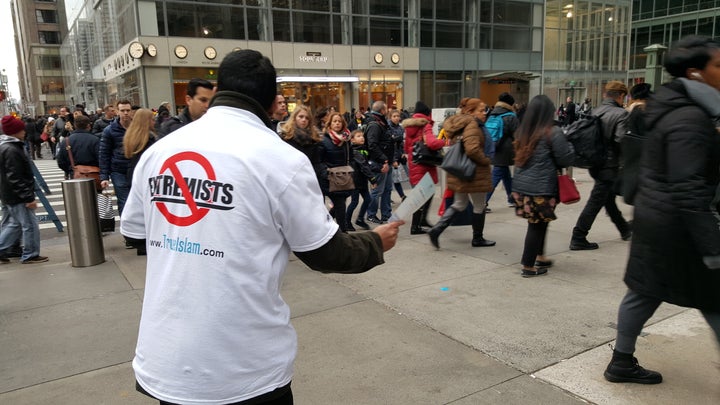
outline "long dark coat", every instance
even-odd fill
[[[703,257],[720,256],[720,224],[710,207],[719,182],[720,152],[720,136],[709,114],[688,97],[686,89],[680,81],[676,80],[659,88],[647,103],[647,138],[642,152],[638,193],[636,199],[631,250],[624,280],[633,291],[678,305],[720,312],[720,269],[710,269],[703,263]]]

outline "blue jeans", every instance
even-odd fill
[[[125,173],[111,172],[110,176],[115,192],[117,199],[118,207],[118,211],[120,215],[121,215],[129,194],[130,186]]]
[[[351,201],[347,208],[346,219],[348,223],[352,223],[352,217],[353,213],[359,202],[360,195],[363,199],[363,200],[358,213],[357,219],[364,221],[368,206],[370,202],[370,194],[367,188],[362,189],[356,189],[352,191],[351,196]]]
[[[486,199],[486,203],[490,200],[492,196],[497,185],[502,181],[504,187],[507,194],[507,201],[514,204],[514,201],[511,195],[512,189],[512,178],[509,166],[493,166],[492,173],[492,190],[487,194]]]
[[[377,187],[371,191],[371,200],[368,206],[367,213],[367,217],[372,217],[377,215],[378,207],[379,206],[381,213],[380,219],[386,220],[392,215],[391,200],[391,196],[393,185],[391,173],[389,170],[387,173],[381,173],[377,175]]]
[[[22,255],[20,260],[23,261],[39,255],[40,251],[40,232],[38,223],[35,215],[35,211],[26,207],[24,202],[19,204],[5,205],[2,208],[3,224],[0,230],[0,255],[4,255],[17,241],[22,235],[23,249]]]

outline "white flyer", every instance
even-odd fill
[[[433,195],[435,191],[435,185],[429,173],[426,173],[418,184],[406,195],[408,197],[398,206],[389,219],[389,222],[397,221],[408,218],[413,213],[423,206]]]

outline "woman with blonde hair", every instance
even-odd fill
[[[132,186],[132,179],[135,168],[142,154],[146,150],[155,142],[156,136],[154,128],[154,113],[148,109],[142,108],[136,111],[130,125],[127,129],[123,138],[123,144],[124,154],[129,160],[127,175],[128,183]]]
[[[309,106],[303,105],[297,105],[286,122],[279,128],[279,133],[282,139],[306,155],[311,163],[319,180],[321,179],[322,167],[319,151],[319,146],[322,139],[315,126],[313,120],[313,115]]]
[[[459,113],[449,117],[444,121],[443,129],[451,145],[461,141],[466,155],[476,164],[475,176],[472,180],[464,181],[448,173],[447,178],[448,188],[454,192],[454,203],[446,209],[442,217],[428,233],[431,242],[435,248],[439,248],[439,236],[452,222],[459,215],[464,212],[469,202],[473,203],[472,227],[473,231],[472,246],[479,247],[494,246],[496,242],[484,239],[483,234],[485,222],[485,205],[486,193],[492,190],[490,159],[484,152],[485,142],[493,142],[487,139],[483,130],[486,104],[477,98],[463,98],[459,106]]]

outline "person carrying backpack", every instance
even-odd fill
[[[625,122],[629,113],[622,106],[624,98],[629,93],[625,84],[619,81],[609,81],[605,87],[605,97],[601,105],[593,110],[592,115],[600,117],[603,133],[607,148],[607,156],[604,163],[589,169],[589,173],[595,182],[594,186],[583,210],[579,216],[573,231],[570,243],[569,250],[591,250],[598,249],[599,244],[587,241],[587,236],[597,215],[603,207],[619,231],[622,239],[626,241],[631,238],[632,233],[629,225],[618,208],[615,200],[614,185],[619,175],[620,151],[619,143],[626,132]]]
[[[515,101],[512,95],[504,91],[499,97],[497,102],[486,120],[485,127],[492,140],[495,141],[495,153],[492,159],[492,190],[486,194],[486,212],[491,212],[488,203],[497,185],[502,181],[507,195],[507,207],[516,207],[511,194],[512,188],[512,179],[510,168],[514,163],[514,134],[519,125],[519,121],[513,107]]]

